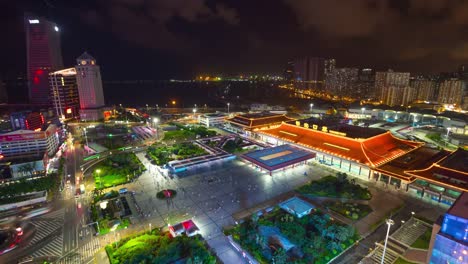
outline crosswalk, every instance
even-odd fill
[[[99,240],[94,238],[93,239],[87,242],[83,245],[81,245],[79,249],[72,252],[63,257],[54,263],[59,264],[85,264],[91,262],[95,254],[100,248]]]
[[[94,257],[95,254],[100,248],[99,240],[94,238],[88,242],[84,245],[79,248],[79,254],[81,258],[81,262],[84,263],[86,263],[86,261]]]

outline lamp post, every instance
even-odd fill
[[[151,232],[151,229],[152,225],[153,224],[149,223],[149,232]]]
[[[385,241],[382,255],[381,264],[384,264],[384,261],[386,250],[389,234],[391,226],[395,223],[394,222],[392,219],[387,219],[386,221],[387,227],[388,225],[387,229]]]
[[[228,115],[230,111],[230,109],[229,111],[230,105],[229,101],[227,104]]]
[[[195,119],[195,114],[197,111],[196,107],[195,109],[194,107],[192,111],[193,111],[193,119]]]
[[[361,107],[361,112],[364,120],[364,117],[365,119],[364,113],[366,109],[363,107],[362,109]]]
[[[313,113],[313,108],[314,104],[312,102],[310,105],[310,111],[312,115]]]

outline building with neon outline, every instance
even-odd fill
[[[336,170],[348,173],[368,181],[381,182],[390,188],[400,189],[420,197],[425,197],[432,200],[450,205],[458,198],[463,191],[468,191],[468,171],[466,167],[468,163],[468,151],[460,149],[454,152],[442,151],[425,147],[424,143],[399,139],[393,136],[389,131],[373,128],[360,127],[317,120],[303,120],[289,123],[284,123],[274,128],[254,131],[254,137],[273,146],[290,144],[316,153],[315,161],[323,165],[329,166]],[[465,168],[459,164],[464,164]]]
[[[31,104],[46,105],[50,105],[49,90],[49,82],[48,77],[50,72],[63,68],[59,29],[56,24],[43,18],[27,14],[24,22],[25,26],[26,40],[27,70],[27,74],[29,93],[29,99]]]

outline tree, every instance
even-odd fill
[[[283,248],[279,248],[275,253],[272,259],[272,263],[275,264],[283,264],[287,263],[288,256],[287,256],[286,252]]]

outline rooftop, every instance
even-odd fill
[[[452,206],[447,212],[449,214],[466,219],[468,219],[468,194],[467,192],[463,192],[460,196],[455,202]]]
[[[424,169],[448,155],[450,152],[429,148],[423,146],[395,159],[376,168],[376,171],[382,172],[382,173],[406,180],[412,180],[413,177],[404,173],[407,170],[419,170]]]
[[[255,151],[242,155],[243,158],[269,171],[277,170],[278,169],[310,159],[315,157],[314,153],[286,144],[279,146]]]
[[[322,130],[323,127],[325,127],[329,130],[331,130],[346,134],[346,137],[353,138],[363,138],[365,139],[386,133],[388,131],[378,128],[373,128],[357,126],[346,124],[336,120],[328,120],[324,119],[308,118],[309,119],[304,119],[296,121],[297,122],[291,121],[287,123],[295,125],[298,121],[302,126],[306,123],[311,127],[316,124],[318,130]]]
[[[283,122],[288,122],[294,120],[294,119],[288,117],[283,114],[266,113],[264,112],[262,113],[253,113],[238,115],[232,118],[228,118],[227,121],[247,128],[251,128],[251,129],[260,127],[264,126],[281,124]]]
[[[285,123],[276,128],[259,131],[260,134],[263,134],[310,148],[354,161],[372,166],[378,166],[405,154],[410,151],[421,146],[421,143],[398,139],[393,136],[390,132],[380,133],[376,136],[364,139],[360,138],[354,138],[348,137],[341,132],[330,130],[326,127],[319,128],[304,124],[305,127]]]
[[[438,161],[423,169],[408,170],[404,173],[430,182],[432,182],[462,191],[468,191],[468,172],[466,169],[466,160],[468,153],[468,151],[462,149],[458,149]]]
[[[297,197],[293,197],[281,203],[278,205],[282,208],[288,208],[293,211],[300,215],[310,210],[315,208],[316,207],[307,202]]]

